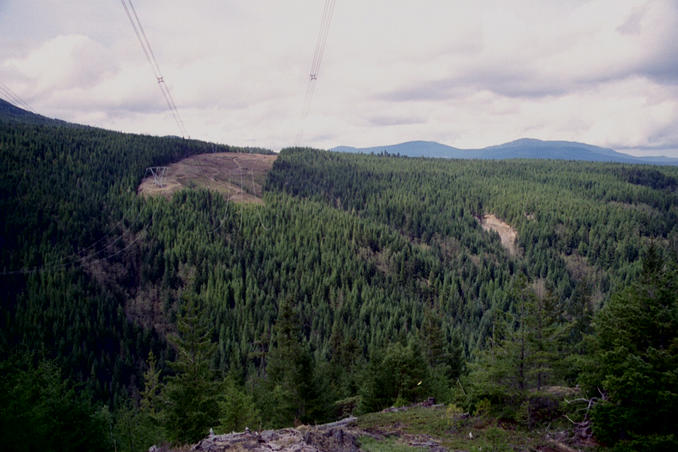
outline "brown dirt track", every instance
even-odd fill
[[[481,225],[483,229],[487,231],[491,230],[497,232],[500,237],[502,246],[508,251],[511,256],[515,256],[520,252],[516,244],[517,235],[517,231],[508,224],[502,221],[492,214],[485,214],[481,220]]]
[[[234,202],[247,203],[262,203],[261,197],[266,177],[278,155],[251,154],[247,153],[210,153],[195,155],[169,165],[163,186],[159,187],[155,185],[151,176],[144,178],[137,190],[138,194],[144,196],[162,196],[169,197],[174,193],[186,187],[204,188],[219,192],[227,199]]]

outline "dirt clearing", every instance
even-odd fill
[[[502,221],[492,214],[485,214],[480,221],[482,228],[487,231],[494,231],[499,234],[502,246],[508,251],[511,256],[516,256],[519,250],[516,244],[517,235],[517,231],[508,224]]]
[[[261,198],[266,177],[278,155],[251,154],[247,153],[210,153],[191,156],[168,166],[162,187],[155,185],[153,177],[149,175],[142,181],[137,190],[138,194],[145,196],[155,196],[159,195],[169,197],[174,193],[184,188],[203,188],[219,192],[227,199],[234,202],[249,203],[262,203]]]

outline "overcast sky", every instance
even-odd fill
[[[393,144],[410,140],[432,140],[458,147],[484,147],[524,137],[584,142],[638,155],[678,155],[678,0],[653,1],[609,0],[456,1],[448,0],[337,0],[309,117],[301,121],[304,98],[324,4],[323,0],[254,1],[132,0],[191,137],[230,144],[278,149],[292,144],[303,129],[302,144],[325,148],[341,145],[367,146]],[[0,0],[0,80],[43,115],[111,129],[162,135],[180,135],[119,0]]]

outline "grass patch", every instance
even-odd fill
[[[444,408],[437,409],[425,408],[413,408],[409,410],[389,413],[370,413],[358,418],[358,426],[363,429],[368,431],[372,430],[385,431],[401,431],[405,433],[417,434],[439,435],[444,431],[449,429],[451,425]]]
[[[368,436],[364,436],[359,439],[361,449],[370,452],[402,452],[425,451],[428,449],[413,447],[399,442],[394,438],[388,438],[380,440]]]
[[[425,450],[404,444],[404,437],[426,435],[450,450],[487,451],[503,451],[536,449],[545,445],[545,432],[540,430],[528,430],[513,424],[499,423],[496,419],[486,416],[464,417],[454,407],[434,409],[430,408],[412,408],[405,411],[386,413],[370,413],[358,418],[358,427],[368,432],[382,434],[388,436],[388,440],[379,441],[368,437],[361,438],[361,444],[366,441],[365,449],[377,451],[400,451]]]

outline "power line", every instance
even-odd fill
[[[121,250],[115,251],[113,247],[116,243],[120,242],[130,232],[124,230],[119,234],[112,237],[106,235],[85,247],[70,254],[45,263],[39,266],[22,268],[13,270],[7,270],[0,272],[0,276],[40,273],[57,270],[76,265],[83,265],[91,261],[108,259],[119,254],[128,249],[140,239],[139,235],[145,232],[149,227],[148,223],[137,233],[135,238],[132,243],[127,245]],[[122,228],[125,222],[134,223],[143,215],[144,211],[140,208],[131,218],[127,219],[123,216],[120,220],[111,227],[111,230]],[[151,214],[151,222],[159,210],[157,203]],[[97,249],[96,249],[101,242],[105,243]]]
[[[321,20],[320,27],[315,47],[302,109],[300,121],[300,127],[295,140],[295,145],[300,145],[303,137],[303,125],[309,113],[321,64],[325,51],[328,36],[336,0],[325,0]]]
[[[183,121],[180,115],[172,94],[167,85],[165,84],[164,79],[161,74],[160,68],[144,29],[139,19],[131,0],[128,0],[133,14],[145,43],[147,47],[160,84],[165,90],[171,106],[176,113],[176,117],[184,136],[188,136]]]
[[[11,90],[8,86],[1,82],[0,83],[0,96],[4,97],[8,101],[16,106],[20,107],[27,111],[34,112],[33,108],[17,94]]]
[[[123,7],[141,46],[145,56],[148,62],[169,109],[183,137],[189,136],[182,119],[171,91],[166,83],[161,71],[159,65],[146,34],[140,21],[137,13],[131,0],[121,0]]]
[[[318,37],[316,48],[314,52],[314,58],[310,73],[310,79],[316,80],[324,53],[333,14],[335,4],[335,0],[326,0],[321,21],[321,26]]]

